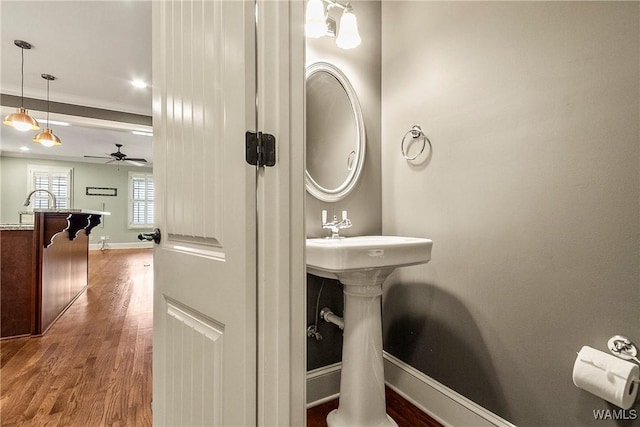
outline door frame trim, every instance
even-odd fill
[[[281,1],[257,0],[257,16],[257,56],[258,130],[277,135],[277,162],[274,167],[258,170],[258,299],[258,425],[306,425],[306,276],[304,208],[304,36],[303,32],[304,4],[303,0]]]

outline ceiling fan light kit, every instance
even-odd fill
[[[6,125],[11,126],[18,130],[22,131],[37,130],[40,128],[38,122],[32,117],[28,113],[24,106],[24,49],[30,50],[32,46],[30,43],[20,40],[15,40],[14,44],[21,49],[21,105],[16,112],[8,115],[4,118],[3,123]]]

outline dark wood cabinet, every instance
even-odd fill
[[[2,323],[2,338],[32,334],[43,335],[88,286],[88,250],[89,236],[93,227],[100,223],[101,213],[86,211],[74,211],[72,212],[35,212],[33,230],[1,230],[0,249],[2,253],[2,283],[0,292]]]
[[[35,257],[33,235],[33,229],[2,229],[0,233],[0,329],[1,337],[30,335],[34,332],[35,310],[34,279],[35,265]]]

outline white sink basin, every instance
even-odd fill
[[[357,427],[373,426],[384,427],[398,427],[397,423],[385,413],[385,404],[381,309],[382,283],[395,268],[425,263],[430,260],[433,241],[429,239],[391,236],[365,236],[334,239],[330,238],[306,239],[307,272],[321,277],[339,280],[344,286],[344,334],[339,406],[327,416],[328,427],[352,426]]]
[[[323,238],[306,239],[307,270],[311,273],[325,278],[340,279],[344,277],[346,273],[371,270],[385,270],[385,276],[397,267],[420,264],[428,262],[431,256],[432,241],[430,239],[393,236],[363,236],[359,237],[344,237],[339,239]]]

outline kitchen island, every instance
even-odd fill
[[[43,335],[86,288],[88,284],[88,247],[90,231],[101,222],[101,217],[110,213],[81,209],[50,210],[37,208],[34,212],[34,223],[30,225],[18,224],[0,225],[1,279],[0,297],[1,338],[29,335]]]

